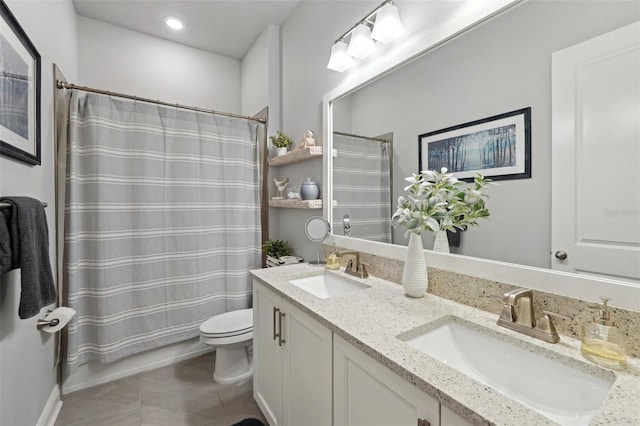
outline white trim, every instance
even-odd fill
[[[60,398],[60,387],[56,384],[53,388],[47,401],[35,426],[54,426],[60,411],[63,403]]]
[[[119,361],[109,364],[91,364],[80,366],[78,370],[65,380],[62,391],[64,395],[77,391],[113,381],[147,371],[177,363],[181,361],[197,357],[212,351],[211,347],[203,345],[196,338],[188,341],[131,356]]]

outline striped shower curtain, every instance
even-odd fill
[[[68,290],[68,305],[78,312],[68,328],[67,373],[88,362],[109,363],[129,355],[198,336],[199,325],[212,315],[251,306],[251,285],[248,270],[261,266],[261,246],[257,133],[257,124],[245,120],[126,100],[75,90],[71,98],[68,146],[65,227],[65,286]]]
[[[390,168],[389,159],[390,143],[353,136],[349,136],[333,133],[333,148],[337,150],[337,156],[333,162],[333,198],[336,202],[333,212],[333,222],[332,227],[334,234],[343,235],[343,219],[345,215],[349,215],[352,237],[388,243],[392,243],[390,185]]]

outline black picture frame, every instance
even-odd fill
[[[419,135],[419,171],[428,170],[440,170],[443,166],[458,179],[469,182],[479,173],[492,180],[503,180],[531,178],[531,107],[513,111]]]
[[[4,1],[0,0],[0,48],[0,153],[32,165],[41,165],[41,118],[40,114],[41,104],[40,94],[41,88],[41,56]]]

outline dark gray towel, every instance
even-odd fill
[[[56,301],[56,293],[49,256],[49,248],[48,229],[44,207],[40,201],[27,197],[2,197],[0,201],[11,204],[10,208],[1,208],[0,241],[0,274],[21,267],[21,293],[19,309],[19,317],[23,319],[32,317],[38,314],[41,308]],[[6,261],[10,258],[11,262]]]
[[[9,226],[12,208],[0,208],[0,275],[11,270],[17,268],[14,266],[11,234],[9,230]]]

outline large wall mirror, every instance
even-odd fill
[[[360,172],[343,165],[328,171],[333,191],[332,231],[334,235],[346,235],[345,222],[350,226],[350,237],[401,245],[407,245],[404,228],[393,228],[381,218],[388,219],[387,212],[395,211],[397,199],[407,185],[404,178],[418,171],[418,135],[524,108],[531,107],[531,178],[502,180],[488,189],[490,220],[481,222],[480,226],[461,233],[459,246],[450,248],[455,254],[541,268],[552,268],[556,259],[553,254],[562,248],[552,247],[552,187],[564,185],[562,181],[552,182],[552,54],[640,20],[640,8],[635,1],[528,0],[515,5],[488,20],[465,31],[407,64],[331,100],[329,108],[333,147],[338,149],[338,160],[342,149],[352,157],[367,158],[367,163]],[[640,236],[639,195],[635,194],[627,208],[631,232],[638,233],[628,245],[637,247]],[[368,194],[375,209],[366,209],[357,203]],[[433,246],[433,236],[423,232],[424,247]],[[632,88],[637,113],[638,87]],[[369,217],[360,216],[355,206],[369,213]],[[635,169],[640,171],[639,157],[635,155]]]

